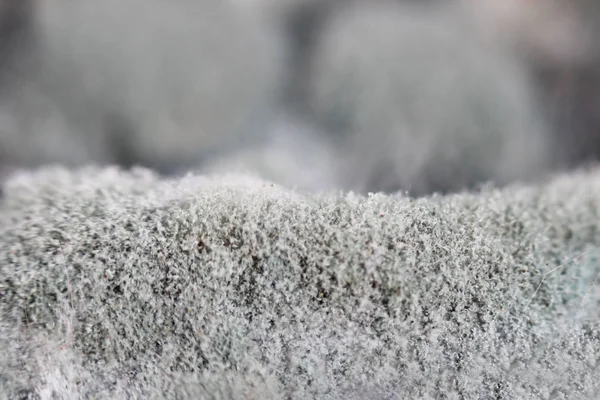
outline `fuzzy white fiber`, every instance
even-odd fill
[[[600,393],[600,284],[593,285],[600,275],[600,176],[598,171],[581,171],[532,186],[518,186],[416,200],[401,196],[338,194],[302,195],[258,179],[241,176],[190,176],[164,181],[146,170],[82,169],[45,168],[34,172],[17,172],[5,184],[0,210],[0,398],[205,399],[596,399]]]

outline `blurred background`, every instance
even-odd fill
[[[600,158],[600,45],[597,40],[600,27],[600,2],[589,0],[211,0],[0,0],[0,172],[58,164],[69,166],[98,165],[143,166],[168,176],[190,173],[251,173],[293,189],[404,193],[416,196],[469,190],[485,184],[501,185],[539,180],[552,173],[594,164]]]

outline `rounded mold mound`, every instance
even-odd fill
[[[465,15],[457,10],[444,7],[377,3],[370,5],[358,4],[336,14],[325,28],[317,45],[311,67],[311,80],[309,88],[309,103],[316,118],[330,130],[335,132],[341,158],[345,160],[346,187],[350,189],[364,191],[386,191],[407,190],[414,194],[459,190],[490,180],[500,184],[536,176],[546,168],[548,145],[544,127],[538,114],[534,93],[525,70],[513,56],[481,36]]]
[[[92,154],[83,160],[105,163],[141,164],[162,169],[173,169],[198,162],[215,153],[247,141],[257,141],[278,96],[283,63],[282,50],[277,38],[257,16],[230,2],[133,0],[82,1],[51,0],[38,3],[36,9],[36,53],[32,64],[35,70],[10,98],[19,97],[23,103],[14,113],[26,114],[20,120],[40,120],[27,107],[34,101],[37,109],[51,110],[59,116],[48,120],[65,120],[63,131],[68,131],[74,141],[82,141]],[[43,122],[39,122],[25,133],[34,142],[47,142]],[[65,154],[53,152],[48,158],[59,163],[72,157],[65,148]],[[24,96],[25,86],[36,95]],[[36,156],[25,154],[26,161]],[[23,136],[16,128],[14,135]]]

